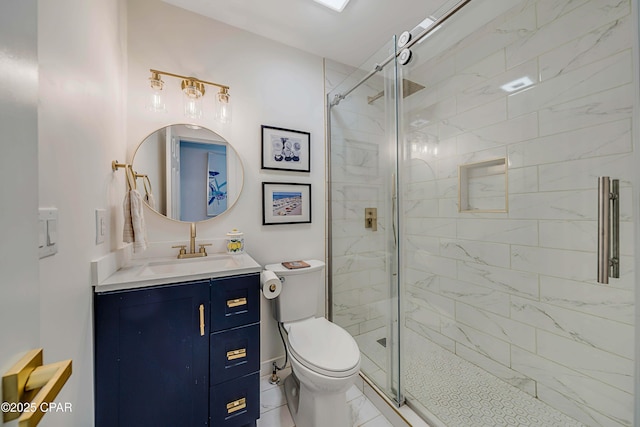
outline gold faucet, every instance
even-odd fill
[[[179,259],[199,257],[204,257],[208,255],[205,248],[207,246],[211,246],[211,244],[199,244],[199,250],[197,253],[195,249],[196,243],[195,239],[196,237],[196,224],[191,222],[190,227],[190,249],[188,254],[186,250],[186,245],[182,245],[172,246],[172,248],[180,248],[177,258]]]

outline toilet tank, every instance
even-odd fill
[[[265,265],[265,270],[273,271],[281,280],[282,284],[282,290],[279,296],[273,300],[273,316],[277,321],[285,323],[304,319],[316,316],[318,308],[319,296],[324,288],[324,262],[317,260],[305,260],[309,267],[294,269],[285,268],[281,263]]]

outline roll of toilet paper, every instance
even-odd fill
[[[261,274],[261,289],[263,294],[266,299],[272,299],[278,297],[282,289],[282,285],[277,275],[272,271],[268,270],[264,270]]]

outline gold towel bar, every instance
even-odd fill
[[[128,188],[131,189],[136,189],[137,187],[135,179],[135,173],[132,168],[132,165],[125,163],[120,163],[116,160],[111,162],[112,169],[114,172],[121,168],[124,168],[126,176]]]

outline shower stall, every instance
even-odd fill
[[[433,426],[634,426],[636,363],[635,300],[638,230],[638,71],[637,2],[628,0],[492,0],[450,1],[407,32],[393,38],[358,69],[326,60],[328,119],[329,316],[354,336],[361,349],[363,374],[395,404],[408,404]],[[598,185],[609,176],[612,189]]]

